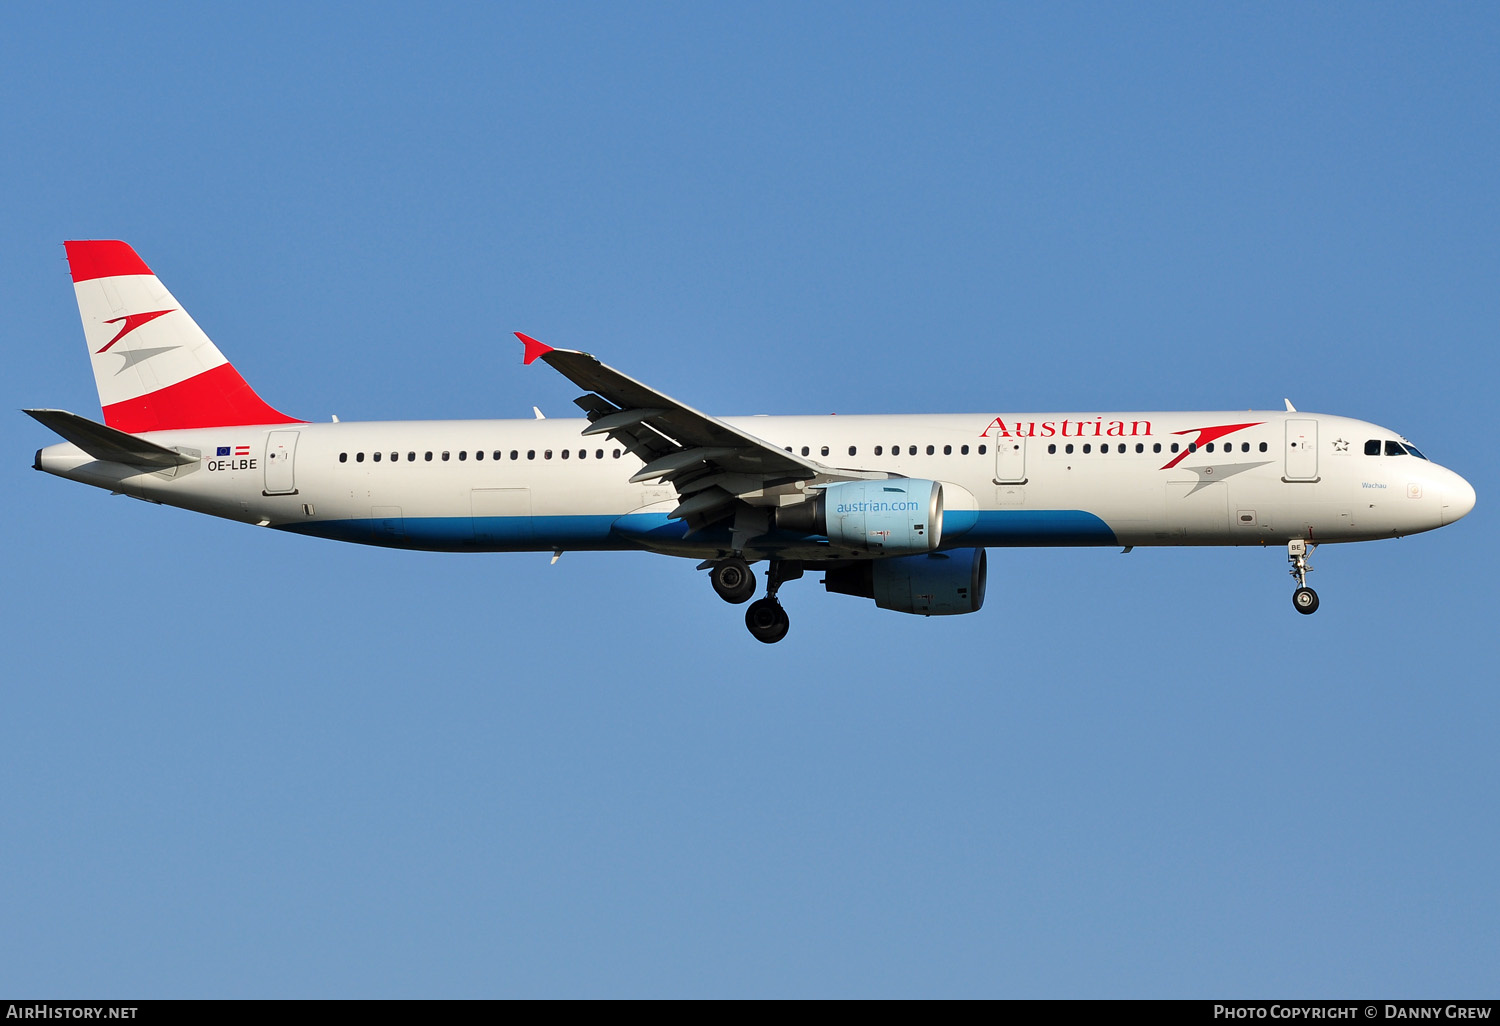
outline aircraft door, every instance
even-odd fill
[[[1290,419],[1285,422],[1285,481],[1316,481],[1318,477],[1318,424],[1316,420],[1306,419]]]
[[[264,458],[264,495],[281,495],[296,494],[293,459],[299,431],[270,431],[267,436]]]
[[[1026,440],[1025,436],[1007,437],[995,438],[996,471],[994,480],[996,484],[1020,484],[1026,482],[1025,466],[1026,450]]]

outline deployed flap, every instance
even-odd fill
[[[118,463],[157,470],[197,463],[198,457],[185,455],[134,435],[118,430],[66,411],[45,409],[33,409],[23,411],[97,460]]]

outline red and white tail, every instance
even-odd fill
[[[252,389],[128,244],[122,241],[66,241],[65,248],[106,425],[133,434],[159,430],[299,422],[269,407]]]

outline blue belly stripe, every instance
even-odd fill
[[[434,517],[368,518],[295,522],[277,526],[283,531],[355,543],[438,551],[546,551],[559,548],[571,551],[636,549],[642,542],[679,540],[686,534],[687,525],[658,513],[643,514],[510,517]],[[991,510],[987,511],[952,511],[945,514],[943,548],[1118,545],[1113,531],[1095,514],[1072,510]],[[727,531],[710,529],[694,537],[706,548],[722,547],[728,541]]]
[[[949,533],[945,514],[944,547],[961,547],[978,546],[989,547],[1110,546],[1118,544],[1115,534],[1104,521],[1095,514],[1077,510],[982,510],[977,513],[975,526],[957,537]]]

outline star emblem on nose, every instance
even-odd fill
[[[1347,452],[1349,445],[1348,441],[1341,438],[1333,441],[1334,448],[1336,452]]]

